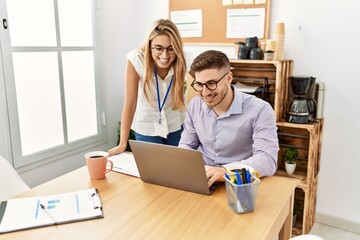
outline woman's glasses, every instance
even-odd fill
[[[165,49],[169,55],[171,55],[175,54],[174,50],[172,46],[166,47],[164,47],[160,45],[156,45],[153,47],[151,47],[152,51],[156,54],[159,55],[163,53],[164,51]]]
[[[217,88],[217,84],[230,72],[226,72],[221,78],[216,81],[215,80],[211,80],[205,83],[196,82],[196,80],[193,81],[191,85],[195,91],[200,92],[203,90],[203,86],[205,85],[209,90],[215,90]]]

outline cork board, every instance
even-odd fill
[[[169,19],[171,19],[171,12],[175,11],[191,10],[202,9],[202,37],[183,37],[183,42],[193,44],[234,44],[234,42],[243,41],[246,39],[240,38],[226,38],[227,18],[227,9],[264,9],[265,13],[264,24],[264,39],[268,39],[269,33],[270,9],[270,0],[264,0],[259,3],[259,0],[250,0],[251,4],[241,4],[223,5],[221,0],[169,0]],[[249,2],[249,0],[244,0],[240,2]],[[230,2],[235,2],[234,0]]]

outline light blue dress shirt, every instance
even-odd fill
[[[252,95],[246,94],[232,88],[234,92],[234,99],[228,111],[218,116],[202,100],[199,96],[194,97],[189,103],[184,124],[184,130],[181,136],[179,147],[194,149],[199,149],[202,153],[206,165],[214,166],[219,165],[227,166],[231,163],[238,162],[248,165],[252,167],[259,172],[262,177],[272,175],[276,172],[278,153],[279,148],[277,134],[277,129],[274,111],[270,104]]]

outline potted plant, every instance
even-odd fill
[[[267,61],[272,61],[274,57],[274,51],[272,50],[266,50],[264,54],[264,60]]]
[[[295,170],[296,166],[296,160],[299,154],[297,149],[293,147],[287,147],[284,152],[285,166],[286,172],[289,174],[293,174]]]

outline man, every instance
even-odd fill
[[[194,61],[191,66],[191,70],[194,80],[191,85],[200,94],[190,101],[187,111],[184,127],[178,147],[194,149],[198,149],[202,152],[205,163],[206,173],[209,179],[208,183],[210,187],[215,181],[224,181],[224,173],[229,169],[233,169],[241,163],[250,166],[259,172],[262,177],[272,175],[276,172],[277,166],[277,156],[279,148],[278,143],[276,122],[274,112],[270,104],[252,95],[246,94],[234,89],[231,84],[233,76],[230,70],[230,65],[229,60],[225,54],[219,51],[209,50],[199,55]]]

